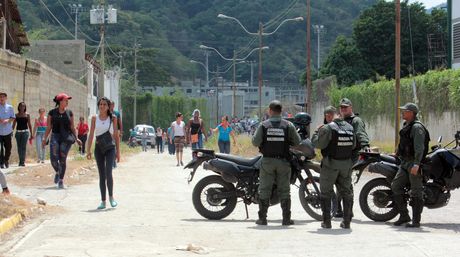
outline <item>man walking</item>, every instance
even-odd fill
[[[7,94],[4,92],[0,92],[0,149],[1,147],[0,155],[0,168],[9,168],[9,159],[11,154],[12,142],[12,134],[13,130],[12,127],[12,123],[15,119],[14,110],[12,106],[6,103],[7,99]]]
[[[263,155],[261,162],[260,173],[259,177],[260,181],[259,190],[259,210],[258,214],[259,218],[255,223],[259,225],[267,225],[267,213],[270,203],[270,199],[272,192],[273,184],[276,183],[278,196],[281,202],[282,214],[283,218],[282,225],[286,226],[295,224],[291,219],[290,179],[291,173],[291,166],[287,159],[290,146],[297,146],[300,142],[300,137],[292,123],[281,118],[282,106],[280,102],[276,100],[270,103],[269,108],[269,112],[270,118],[262,123],[258,128],[252,140],[252,144],[260,149],[260,151]]]
[[[333,107],[328,107],[325,111],[325,116],[333,115],[333,121],[325,125],[321,125],[314,133],[312,137],[312,142],[316,148],[320,148],[323,158],[321,164],[320,182],[321,200],[321,204],[323,220],[321,227],[331,229],[331,202],[334,191],[333,186],[336,185],[339,192],[342,196],[344,205],[343,212],[343,222],[339,225],[343,228],[349,229],[352,215],[353,195],[351,184],[352,151],[355,147],[356,141],[354,134],[353,127],[337,115]]]
[[[399,131],[400,141],[397,151],[397,155],[401,160],[401,164],[397,173],[391,184],[395,206],[399,212],[400,216],[398,220],[393,225],[399,226],[411,221],[411,219],[408,213],[407,204],[404,196],[406,184],[410,183],[410,193],[412,205],[412,224],[406,224],[406,227],[420,227],[421,214],[424,206],[423,197],[423,178],[420,172],[420,164],[425,157],[428,151],[428,146],[430,139],[429,133],[421,122],[417,119],[418,107],[413,103],[408,103],[403,106],[398,108],[402,110],[402,117],[405,121],[403,128]]]
[[[367,133],[365,129],[365,125],[361,118],[354,114],[353,109],[352,102],[347,98],[341,99],[339,104],[340,106],[340,113],[341,117],[353,127],[356,140],[356,145],[352,152],[352,158],[353,164],[357,162],[359,157],[359,151],[369,151],[369,138]],[[342,204],[342,198],[340,194],[338,196],[338,208],[335,217],[343,217]]]

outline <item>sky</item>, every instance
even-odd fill
[[[426,8],[430,8],[438,5],[442,3],[446,3],[448,1],[444,0],[410,0],[410,3],[416,2],[420,2],[423,3]]]
[[[420,0],[417,2],[421,2],[426,6],[424,7],[429,8],[439,5],[439,4],[447,2],[446,0]],[[409,1],[412,2],[416,2],[413,0]]]
[[[412,0],[408,1],[411,3],[415,2],[419,2],[424,4],[424,6],[428,9],[438,5],[442,3],[446,3],[448,1],[446,0]],[[391,0],[385,0],[388,1],[393,1]]]

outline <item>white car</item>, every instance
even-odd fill
[[[144,128],[145,128],[148,134],[147,144],[152,146],[153,148],[155,145],[155,139],[156,135],[155,134],[155,130],[153,126],[143,124],[139,124],[134,127],[134,131],[136,132],[136,140],[139,145],[143,144],[142,143],[142,137],[141,135]]]

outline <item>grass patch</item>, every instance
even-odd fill
[[[252,137],[248,135],[237,135],[236,138],[236,145],[231,144],[231,154],[240,156],[245,157],[253,157],[260,154],[258,148],[253,146],[251,141]],[[217,136],[213,136],[207,139],[209,140],[203,145],[207,149],[211,149],[217,152],[219,152],[218,144],[218,140]]]

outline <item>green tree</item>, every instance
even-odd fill
[[[395,6],[394,2],[387,2],[383,0],[379,0],[376,4],[364,11],[354,23],[353,36],[357,46],[362,55],[364,60],[368,63],[373,72],[390,78],[394,77],[395,49]],[[427,58],[428,54],[427,35],[431,33],[437,33],[436,28],[440,27],[436,23],[441,22],[439,11],[434,12],[434,19],[428,14],[422,4],[418,3],[408,4],[406,1],[401,3],[401,75],[406,76],[410,74],[425,73],[428,69],[428,62]],[[410,40],[412,33],[412,44],[414,64],[412,68],[411,40]]]
[[[335,75],[337,79],[338,84],[342,86],[348,86],[359,81],[364,80],[370,77],[372,73],[368,65],[364,60],[354,41],[343,36],[339,36],[334,45],[333,45],[321,70],[321,75],[324,76]]]

